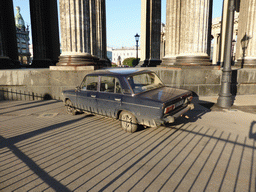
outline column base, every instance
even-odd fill
[[[20,61],[12,61],[9,57],[1,56],[0,57],[0,69],[13,69],[20,68],[21,66],[19,62]]]
[[[210,57],[208,56],[179,56],[177,57],[176,58],[176,63],[175,61],[174,65],[189,66],[208,66],[212,65],[210,61]]]
[[[97,65],[102,66],[99,68],[107,67],[111,67],[111,61],[107,59],[99,59],[97,63]]]
[[[162,60],[161,66],[173,66],[176,61],[176,57],[164,57]]]
[[[49,68],[49,66],[53,66],[53,64],[52,60],[48,59],[33,59],[32,61],[31,68]]]
[[[236,64],[235,65],[236,67],[247,68],[256,68],[256,59],[248,59],[244,58],[246,59],[238,59]]]
[[[145,61],[140,61],[138,65],[135,67],[156,67],[156,66],[161,64],[162,61],[160,60],[143,60]]]
[[[73,55],[61,55],[59,58],[59,62],[55,65],[60,66],[97,66],[97,64],[99,60],[98,58],[89,54],[81,54],[77,55],[75,54]]]
[[[50,70],[59,71],[93,71],[95,70],[94,66],[69,66],[65,65],[67,66],[63,66],[59,65],[61,66],[50,66]]]
[[[148,63],[148,60],[143,60],[145,61],[139,61],[139,63],[134,67],[147,67]]]

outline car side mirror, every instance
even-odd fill
[[[79,86],[78,85],[75,89],[75,92],[80,92],[81,91],[81,87]]]

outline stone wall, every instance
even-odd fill
[[[93,71],[61,71],[45,69],[26,69],[22,70],[0,70],[0,100],[6,99],[21,100],[30,100],[53,99],[61,99],[61,94],[62,90],[74,88],[79,85],[86,74]]]
[[[13,100],[30,100],[53,99],[61,99],[61,94],[62,90],[74,88],[79,85],[86,74],[93,72],[92,70],[68,71],[61,71],[45,69],[22,69],[18,70],[0,70],[0,100],[8,99]],[[166,68],[161,67],[157,68],[145,68],[156,72],[166,85],[181,88],[189,89],[199,96],[211,96],[218,95],[219,93],[221,82],[221,77],[222,71],[218,67],[190,68]],[[256,94],[256,69],[237,69],[232,71],[232,95],[247,95]]]

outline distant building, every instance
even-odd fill
[[[136,58],[136,47],[129,47],[131,48],[125,47],[123,47],[119,49],[112,49],[112,63],[116,64],[118,66],[122,65],[122,62],[127,58]],[[138,58],[140,58],[140,47],[138,50]]]
[[[25,27],[25,23],[21,14],[20,13],[20,7],[16,6],[17,13],[15,17],[16,32],[17,42],[18,54],[19,60],[21,63],[22,64],[29,64],[31,63],[30,56],[31,56],[29,48],[29,32],[28,27],[29,26]]]

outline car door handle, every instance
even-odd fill
[[[121,101],[121,99],[119,98],[115,98],[115,101]]]
[[[96,98],[96,95],[91,95],[92,98]]]

